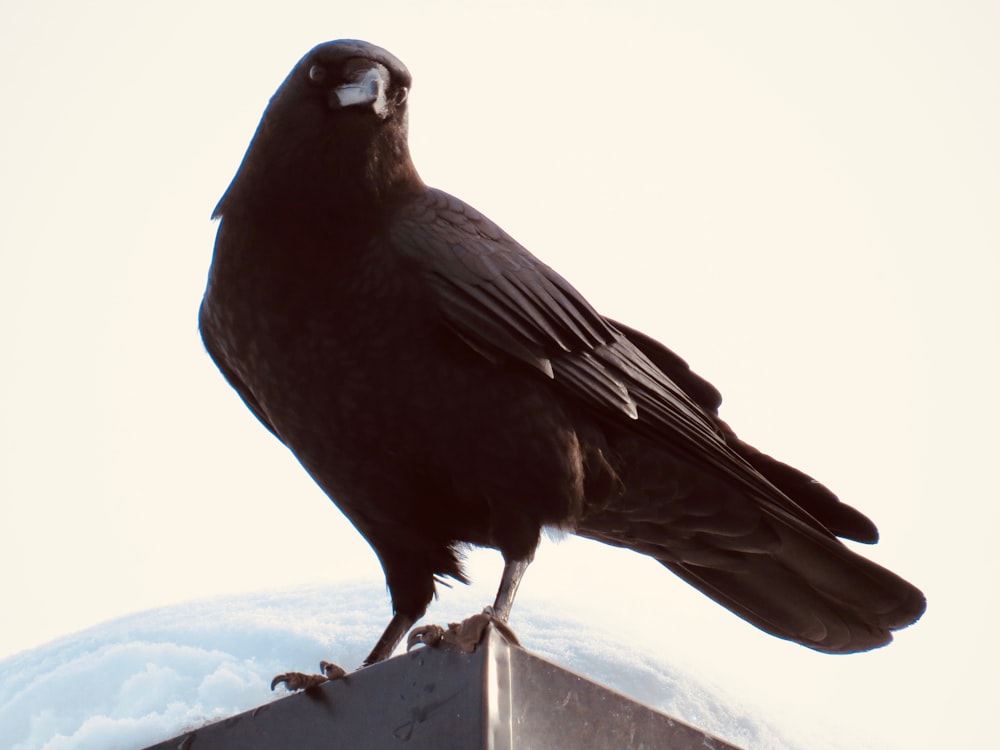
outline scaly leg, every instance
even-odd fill
[[[382,661],[390,657],[407,632],[414,622],[413,618],[396,613],[386,628],[370,654],[363,662],[363,666],[368,666]]]
[[[498,620],[505,623],[507,622],[519,584],[531,561],[531,558],[509,561],[505,561],[503,572],[494,603],[492,615]]]

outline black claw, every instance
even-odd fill
[[[271,691],[275,689],[278,684],[284,684],[289,691],[309,690],[331,680],[344,677],[346,673],[342,668],[335,664],[324,661],[320,663],[320,668],[323,674],[308,674],[297,672],[284,673],[277,676],[271,681]]]
[[[416,645],[435,646],[441,641],[445,634],[445,630],[442,627],[435,624],[431,624],[412,629],[407,639],[407,651],[412,650]]]

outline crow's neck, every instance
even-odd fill
[[[375,222],[397,202],[422,192],[425,188],[410,158],[405,129],[400,127],[386,127],[375,131],[345,132],[333,143],[322,144],[325,148],[307,148],[300,144],[278,150],[265,149],[263,153],[249,154],[221,208],[224,217],[233,211],[247,212],[252,221],[263,221],[353,224]]]
[[[424,189],[410,157],[405,130],[398,127],[386,127],[373,134],[367,133],[361,136],[348,133],[328,164],[324,175],[329,192],[335,203],[331,210],[350,214],[383,209],[397,201]]]

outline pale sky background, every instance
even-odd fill
[[[203,352],[195,322],[216,228],[208,216],[233,175],[268,98],[296,61],[315,43],[338,37],[366,38],[398,54],[415,76],[411,105],[412,154],[425,181],[460,196],[490,216],[578,287],[601,311],[665,341],[724,392],[723,416],[751,443],[815,475],[878,522],[884,541],[867,553],[925,589],[930,611],[886,650],[832,658],[765,636],[639,556],[576,540],[544,545],[523,591],[633,642],[683,644],[686,664],[802,723],[814,716],[868,738],[895,737],[899,747],[957,746],[992,731],[998,653],[996,446],[1000,259],[1000,7],[994,2],[722,2],[516,3],[432,2],[280,3],[4,3],[0,19],[0,206],[0,363],[0,657],[122,614],[181,601],[292,584],[381,577],[374,555],[289,455],[248,413]],[[492,598],[499,571],[497,555],[485,551],[470,558],[483,603]]]

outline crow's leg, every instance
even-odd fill
[[[506,623],[509,617],[517,590],[523,576],[531,562],[531,558],[505,561],[503,572],[491,613],[497,620]]]
[[[364,661],[363,666],[368,666],[384,660],[390,657],[415,620],[411,617],[396,612],[370,654]]]

